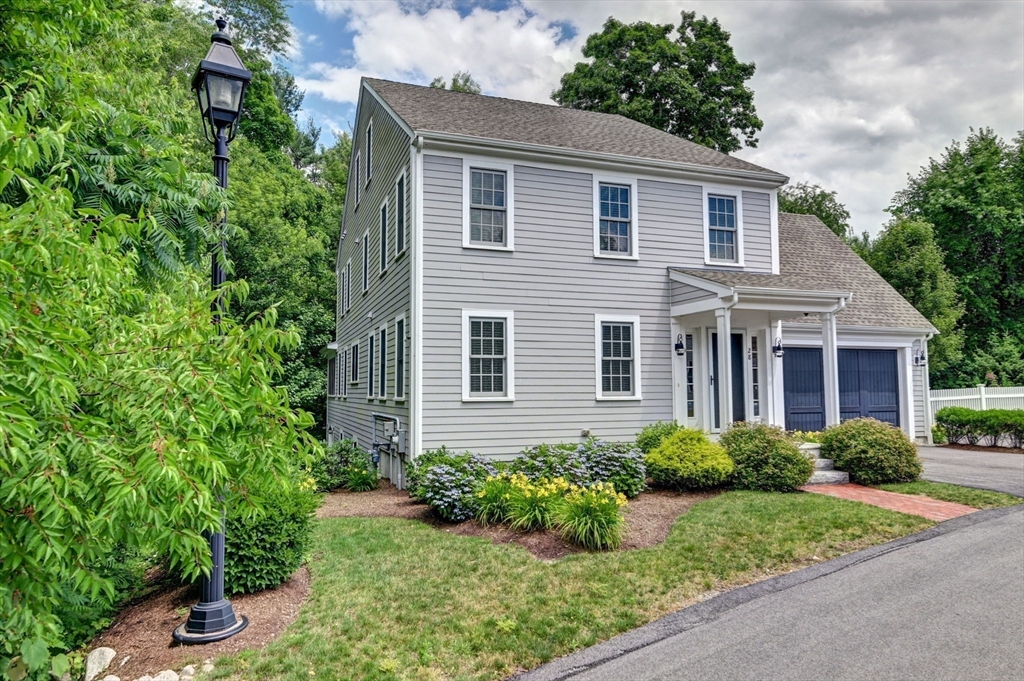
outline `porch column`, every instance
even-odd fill
[[[731,390],[732,386],[731,345],[731,308],[720,308],[715,310],[717,330],[718,358],[718,371],[715,377],[719,393],[720,428],[724,431],[732,419],[732,397]]]
[[[836,324],[834,312],[821,313],[822,331],[822,349],[825,417],[826,427],[840,423],[838,362]]]
[[[766,347],[769,385],[767,392],[769,423],[785,428],[785,398],[783,378],[784,373],[783,366],[784,359],[775,355],[774,348],[776,341],[781,342],[782,338],[782,320],[777,320],[774,332],[770,325],[767,334],[767,342]]]

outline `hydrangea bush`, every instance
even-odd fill
[[[612,483],[618,491],[631,498],[645,489],[647,472],[642,452],[630,443],[618,443],[590,438],[585,442],[577,444],[570,443],[553,445],[543,444],[525,449],[520,456],[509,465],[509,472],[522,474],[531,481],[563,479],[570,485],[585,486],[598,482]]]
[[[560,478],[573,485],[585,485],[593,479],[581,446],[573,444],[539,445],[526,448],[508,467],[510,473],[518,473],[533,481],[537,481],[543,478],[550,479]]]
[[[460,522],[473,518],[478,510],[479,501],[476,494],[483,486],[488,477],[496,476],[497,472],[493,464],[479,455],[467,454],[458,456],[456,460],[450,463],[436,463],[425,470],[418,488],[421,498],[428,503],[439,517],[450,522]]]

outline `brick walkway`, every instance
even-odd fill
[[[811,492],[864,503],[899,512],[914,515],[941,522],[975,512],[977,509],[965,505],[937,500],[922,496],[902,494],[880,490],[851,483],[846,484],[832,484],[810,485],[800,488],[806,492]]]

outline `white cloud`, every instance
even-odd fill
[[[717,18],[730,33],[738,59],[757,62],[758,70],[751,82],[759,115],[766,123],[757,149],[743,149],[738,155],[801,180],[817,182],[837,191],[850,210],[856,230],[876,231],[887,218],[883,210],[911,173],[955,139],[965,139],[969,127],[990,126],[1008,138],[1024,126],[1024,6],[1018,2],[806,2],[715,2],[696,0],[683,5],[659,0],[591,0],[587,2],[524,0],[503,9],[475,8],[463,17],[450,2],[435,0],[381,0],[374,2],[315,0],[320,13],[353,31],[352,48],[335,63],[315,63],[298,83],[310,93],[347,106],[357,99],[359,78],[365,75],[420,83],[468,69],[488,94],[545,102],[563,74],[581,59],[581,44],[611,16],[626,22],[678,23],[681,8]],[[570,24],[578,35],[563,42],[561,24]],[[325,29],[316,28],[327,44],[330,40]]]

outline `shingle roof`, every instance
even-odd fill
[[[853,296],[846,308],[837,315],[837,324],[852,326],[935,329],[922,315],[837,236],[815,216],[780,213],[779,219],[780,273],[776,275],[719,270],[671,268],[676,271],[727,286],[760,287],[808,291],[812,290],[852,292]]]
[[[439,132],[513,142],[535,144],[580,151],[602,153],[728,170],[775,175],[780,183],[785,179],[783,175],[618,115],[585,111],[544,104],[459,92],[376,79],[366,78],[365,82],[417,133]]]

